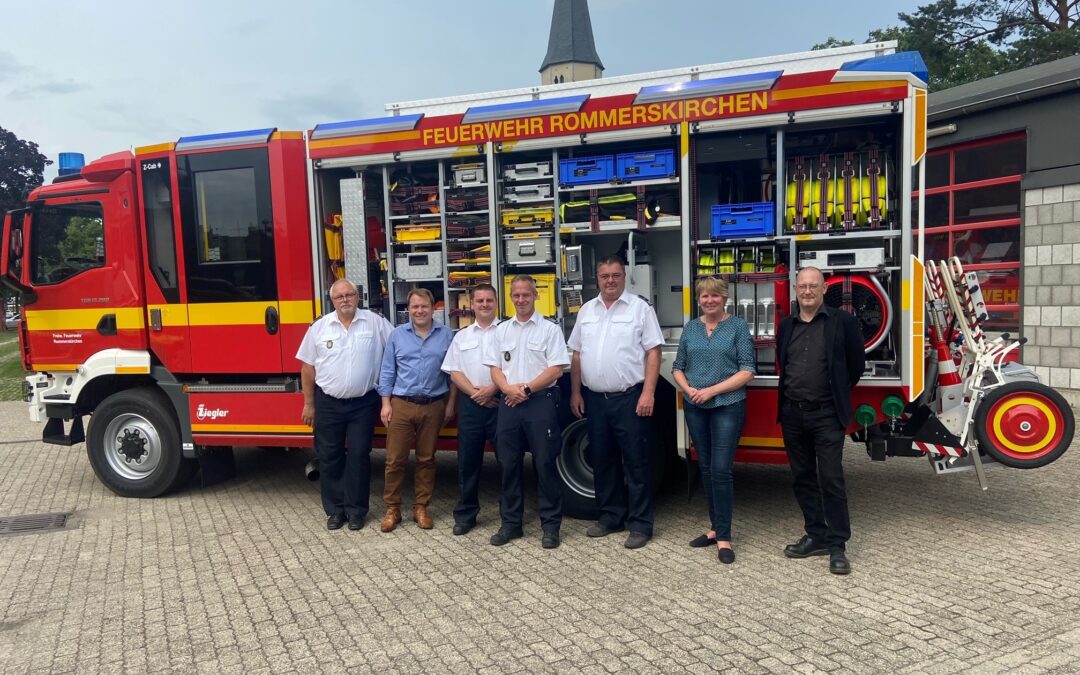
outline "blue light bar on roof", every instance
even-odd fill
[[[912,75],[924,84],[928,82],[928,69],[919,52],[915,51],[908,51],[845,62],[840,68],[838,74],[854,75],[858,73],[877,74],[908,74]],[[851,78],[834,77],[834,81]]]
[[[724,77],[648,86],[640,89],[633,103],[635,104],[747,92],[771,88],[783,73],[783,71],[760,72]]]
[[[578,112],[589,97],[588,94],[570,96],[473,107],[470,107],[462,117],[462,123],[482,122],[516,118]]]
[[[175,151],[184,151],[188,150],[231,147],[244,145],[265,144],[276,130],[276,128],[261,129],[182,137],[178,140],[175,146]]]
[[[315,140],[380,133],[387,133],[414,130],[419,122],[424,117],[423,113],[407,115],[383,117],[321,124],[315,126],[310,139]]]

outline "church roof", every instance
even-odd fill
[[[540,68],[541,72],[552,65],[571,62],[596,64],[602,71],[604,67],[600,60],[595,47],[587,0],[555,0],[547,53]]]

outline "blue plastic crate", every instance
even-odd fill
[[[616,156],[616,174],[620,180],[628,181],[672,177],[676,175],[674,150],[669,149],[648,152],[622,153]]]
[[[614,177],[614,157],[610,155],[593,156],[564,159],[560,159],[560,184],[571,186],[575,185],[610,182]]]
[[[748,203],[713,205],[712,210],[712,218],[710,234],[712,238],[756,237],[775,234],[775,205],[771,202]]]

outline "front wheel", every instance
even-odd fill
[[[1058,392],[1039,382],[1017,381],[1011,382],[991,390],[983,397],[975,414],[974,425],[979,447],[997,461],[1009,467],[1025,469],[1042,467],[1058,459],[1070,445],[1074,432],[1074,417],[1070,406]]]
[[[191,476],[196,466],[193,460],[182,457],[178,422],[164,395],[154,388],[138,388],[115,393],[104,400],[91,415],[86,441],[88,458],[98,478],[113,492],[124,497],[156,497],[176,487]]]

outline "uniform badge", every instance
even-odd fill
[[[325,344],[327,349],[331,349],[333,346],[333,340],[327,340]]]
[[[508,363],[511,359],[511,352],[509,351],[505,351],[504,354],[504,360]]]

